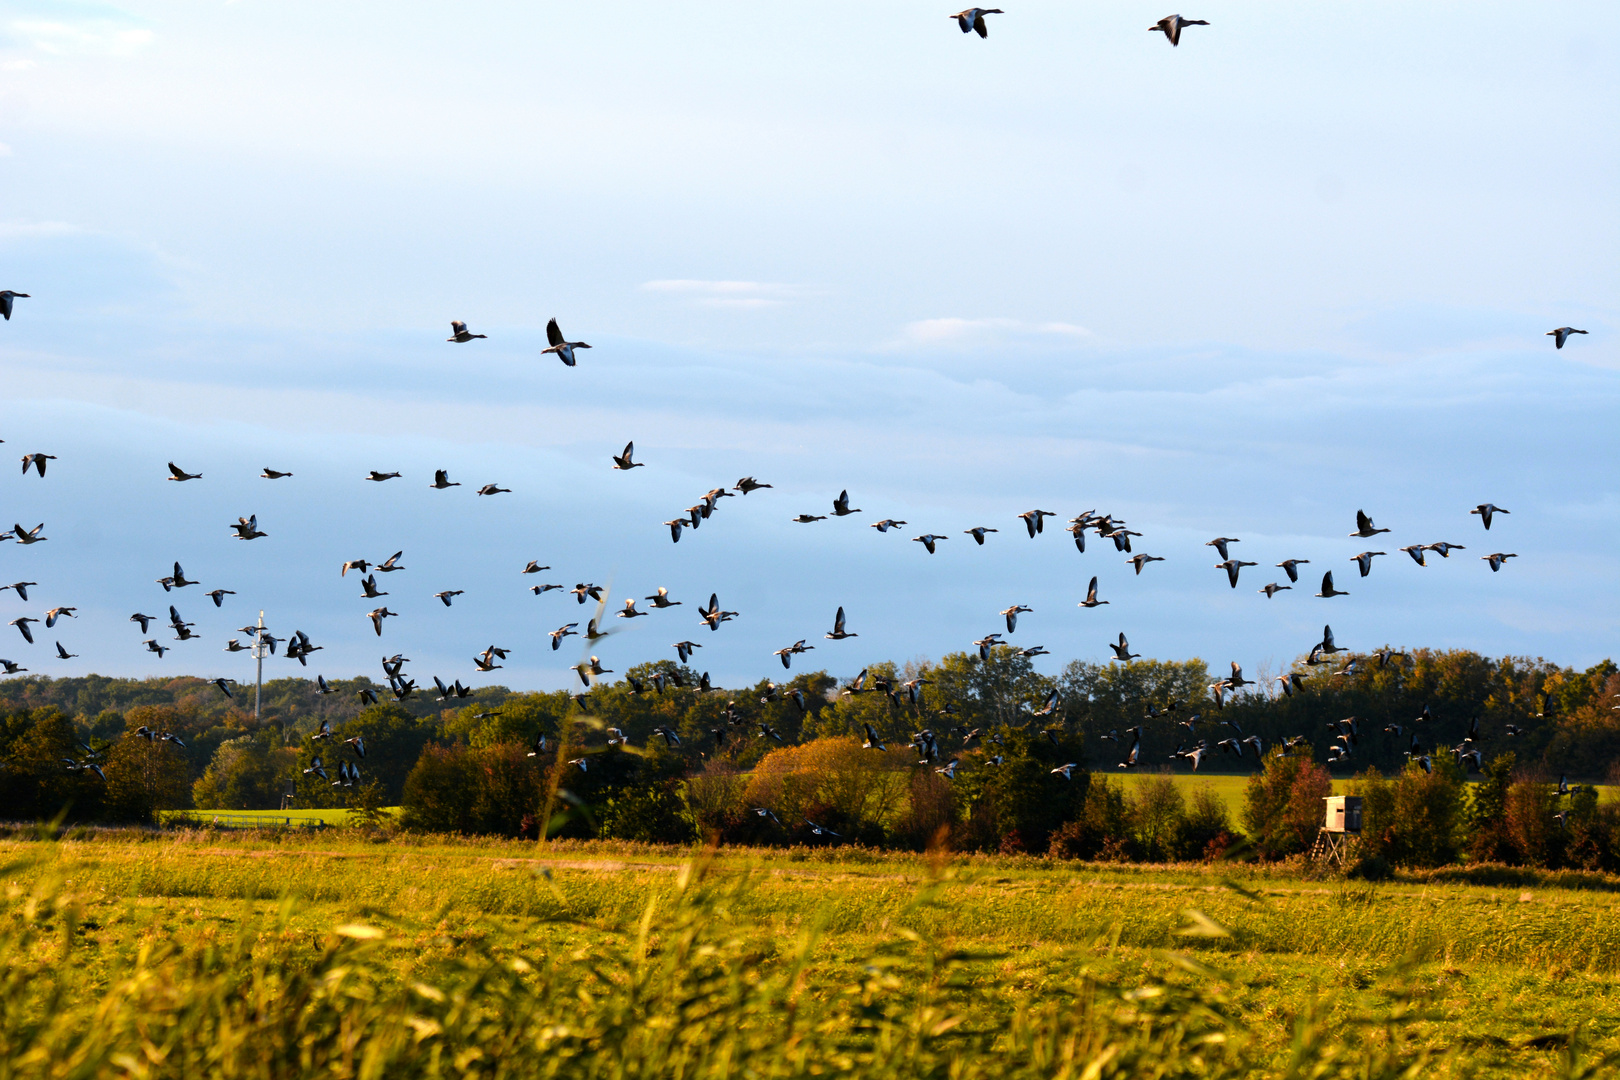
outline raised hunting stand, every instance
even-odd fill
[[[1357,796],[1334,796],[1325,798],[1325,820],[1310,854],[1313,860],[1320,859],[1344,867],[1359,843],[1362,826],[1362,798]]]

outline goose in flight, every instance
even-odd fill
[[[262,478],[274,480],[274,479],[289,478],[295,475],[291,472],[277,470],[266,466],[260,474]]]
[[[981,639],[977,640],[973,643],[978,649],[981,661],[989,661],[993,648],[1005,644],[1000,639],[1000,633],[992,633]]]
[[[510,489],[500,488],[497,484],[491,483],[483,486],[477,490],[476,494],[480,496],[491,495],[502,493],[510,493]]]
[[[138,622],[142,633],[147,633],[149,625],[156,617],[140,613],[136,613],[131,616],[129,621]]]
[[[14,300],[18,298],[29,298],[30,294],[22,293],[7,289],[8,290],[0,290],[0,314],[7,322],[11,318]]]
[[[1356,516],[1357,530],[1347,535],[1352,537],[1369,538],[1377,534],[1390,532],[1387,528],[1376,528],[1371,518],[1363,511],[1358,509]]]
[[[1125,633],[1120,632],[1118,644],[1110,643],[1108,647],[1114,652],[1113,659],[1126,663],[1142,654],[1130,653],[1129,645]]]
[[[1511,512],[1490,503],[1484,503],[1469,511],[1470,515],[1479,515],[1486,530],[1490,530],[1493,514],[1510,514]]]
[[[1180,14],[1174,14],[1161,19],[1147,29],[1151,32],[1163,32],[1173,46],[1178,46],[1181,32],[1184,27],[1195,25],[1210,25],[1206,20],[1192,20],[1183,18]]]
[[[891,528],[896,528],[908,524],[905,521],[886,518],[878,522],[874,523],[869,527],[876,529],[881,533],[885,533]]]
[[[550,634],[552,651],[558,651],[563,639],[571,635],[578,637],[576,629],[578,622],[572,622],[548,633]]]
[[[522,574],[529,574],[542,572],[551,569],[551,566],[540,565],[537,560],[530,560],[520,572]]]
[[[340,573],[340,577],[345,576],[349,569],[355,569],[362,574],[366,573],[369,568],[372,564],[368,560],[360,559],[358,560],[350,560],[343,563]]]
[[[616,613],[618,618],[626,618],[645,617],[650,613],[637,610],[635,606],[636,602],[633,598],[629,598],[624,601],[624,609]]]
[[[862,512],[859,508],[850,508],[847,489],[845,488],[833,502],[833,514],[840,517]]]
[[[396,617],[398,613],[393,613],[385,606],[370,611],[367,616],[373,623],[376,635],[380,637],[382,630],[382,623],[385,618],[390,617]]]
[[[869,749],[881,751],[886,750],[886,746],[878,736],[871,726],[869,722],[863,722],[863,726],[865,734],[865,741],[862,746],[863,749]]]
[[[991,533],[998,532],[998,529],[986,527],[975,527],[964,531],[965,534],[973,536],[977,545],[983,546],[984,542],[984,538],[987,533]]]
[[[451,324],[452,330],[452,337],[446,340],[455,343],[466,343],[475,339],[485,339],[488,335],[470,333],[465,322],[458,320],[452,320]]]
[[[4,591],[8,589],[16,591],[21,599],[26,602],[28,600],[27,589],[32,586],[36,586],[38,582],[18,582],[10,585],[0,586],[0,591]]]
[[[392,472],[383,472],[376,470],[370,470],[365,478],[371,481],[378,482],[382,482],[391,479],[401,477],[401,473],[396,471]]]
[[[14,525],[12,530],[18,544],[28,545],[49,539],[40,534],[43,528],[43,522],[31,530],[27,530],[18,524]]]
[[[1241,542],[1240,538],[1220,537],[1213,538],[1213,540],[1206,542],[1204,546],[1214,546],[1224,561],[1230,559],[1227,545],[1234,543]]]
[[[250,646],[244,645],[236,638],[232,638],[228,640],[223,651],[232,653],[249,650]]]
[[[18,628],[23,637],[28,643],[33,644],[34,640],[33,636],[28,624],[37,622],[41,620],[30,617],[23,616],[11,621],[10,624]]]
[[[772,488],[774,485],[758,482],[753,476],[746,476],[739,479],[733,490],[741,491],[745,496],[754,490]]]
[[[926,533],[918,537],[912,538],[913,542],[918,542],[922,543],[930,556],[936,552],[936,543],[948,539],[948,537]]]
[[[816,647],[805,644],[805,639],[801,639],[792,645],[776,651],[773,655],[777,655],[781,659],[783,667],[787,670],[790,666],[790,657],[812,650]]]
[[[1336,590],[1334,586],[1332,571],[1328,571],[1324,575],[1321,586],[1321,591],[1315,595],[1318,597],[1327,598],[1343,595],[1350,595],[1346,592]]]
[[[846,623],[844,610],[840,605],[835,615],[835,623],[832,631],[824,636],[829,640],[842,640],[858,636],[857,634],[847,632],[845,628]]]
[[[486,673],[500,668],[503,666],[493,662],[494,657],[487,652],[479,656],[474,657],[475,668],[480,672]]]
[[[543,350],[542,353],[555,353],[566,366],[572,367],[576,366],[575,350],[592,348],[584,342],[568,342],[558,326],[557,318],[551,318],[548,322],[546,330],[549,347]]]
[[[633,461],[634,444],[632,440],[625,445],[622,455],[610,455],[614,463],[613,468],[619,471],[628,471],[636,467],[643,467],[644,463]]]
[[[234,696],[228,686],[236,681],[222,677],[213,680],[213,684],[229,699],[233,699]]]
[[[1349,558],[1358,564],[1361,577],[1365,578],[1369,575],[1373,558],[1387,553],[1379,551],[1365,551]]]
[[[1256,563],[1233,559],[1228,559],[1222,563],[1214,564],[1215,568],[1224,569],[1227,573],[1230,587],[1235,588],[1238,582],[1241,567],[1258,565]]]
[[[1108,601],[1101,601],[1097,599],[1098,580],[1097,576],[1093,576],[1089,583],[1086,598],[1077,605],[1088,608],[1110,603]]]
[[[224,595],[236,595],[234,590],[230,590],[221,588],[217,588],[204,594],[212,599],[215,604],[216,608],[221,608]]]
[[[142,643],[146,646],[147,651],[156,653],[160,659],[171,647],[161,645],[155,639],[148,639]]]
[[[1564,326],[1549,332],[1544,336],[1555,336],[1555,346],[1558,350],[1563,348],[1570,335],[1575,334],[1586,335],[1588,331],[1577,329],[1572,327]],[[7,318],[9,318],[9,304],[7,310]]]
[[[987,38],[987,29],[984,19],[984,15],[991,14],[1005,13],[1000,9],[986,9],[973,7],[949,16],[956,21],[964,34],[971,32],[977,32],[982,39]]]
[[[243,540],[251,540],[264,537],[268,534],[258,529],[256,514],[243,518],[239,518],[237,523],[229,526],[236,534],[236,539]]]
[[[1065,780],[1072,780],[1071,772],[1080,766],[1076,763],[1068,763],[1050,770],[1050,773],[1054,775],[1061,774]]]
[[[809,523],[826,519],[826,515],[820,515],[800,514],[792,520],[798,523]]]
[[[1067,530],[1071,533],[1077,548],[1082,554],[1085,550],[1085,531],[1088,526],[1087,522],[1079,520],[1070,522]]]
[[[1516,553],[1494,553],[1487,556],[1481,557],[1483,561],[1487,561],[1490,565],[1492,572],[1498,572],[1507,560],[1514,557],[1518,557]]]
[[[1316,647],[1321,653],[1330,655],[1342,651],[1348,651],[1343,647],[1337,647],[1330,625],[1324,625],[1323,641]]]
[[[1442,558],[1449,558],[1450,551],[1455,550],[1465,550],[1465,546],[1446,542],[1439,542],[1433,544],[1425,545],[1426,549],[1440,554]]]
[[[1422,544],[1412,544],[1414,545],[1403,546],[1399,550],[1408,554],[1416,564],[1421,567],[1426,566],[1424,553],[1427,547]]]
[[[51,609],[46,612],[46,616],[45,623],[48,628],[53,628],[60,617],[64,616],[73,618],[77,618],[76,613],[76,607],[66,606]]]
[[[1017,618],[1020,613],[1030,613],[1034,610],[1026,605],[1016,604],[999,612],[1006,619],[1007,633],[1015,633]]]
[[[655,608],[661,609],[676,606],[681,606],[682,602],[670,600],[667,587],[658,587],[654,595],[643,598],[652,603]]]
[[[687,527],[689,523],[684,519],[679,518],[663,522],[663,524],[669,527],[671,532],[672,542],[678,543],[680,538],[683,527]]]
[[[701,643],[694,642],[689,640],[684,640],[673,644],[677,652],[680,663],[685,664],[691,659],[693,649],[702,647]]]
[[[64,660],[68,660],[73,658],[77,658],[79,654],[70,654],[58,640],[55,644],[57,654],[59,659]]]
[[[447,470],[439,469],[434,472],[434,481],[429,487],[441,490],[456,486],[463,486],[458,482],[452,482],[448,480]]]
[[[166,464],[171,475],[167,479],[173,481],[183,482],[201,478],[202,474],[198,473],[196,474],[188,473],[171,461]]]
[[[1291,590],[1292,586],[1287,586],[1274,583],[1269,583],[1258,591],[1266,595],[1268,599],[1273,598],[1276,592]]]
[[[22,474],[26,475],[30,467],[34,467],[38,475],[42,478],[46,475],[46,463],[50,460],[57,460],[56,456],[43,453],[32,453],[24,455],[21,459],[22,465]]]
[[[362,598],[369,599],[379,598],[389,594],[385,591],[378,590],[376,580],[374,575],[370,575],[360,581],[363,589]]]
[[[1139,575],[1145,565],[1153,561],[1165,561],[1164,557],[1158,557],[1145,554],[1135,554],[1126,562],[1134,565],[1136,574]],[[1251,563],[1246,565],[1255,565]]]
[[[547,583],[543,583],[530,587],[530,592],[537,596],[553,590],[563,590],[564,586],[560,584]]]
[[[399,550],[382,563],[376,564],[375,571],[385,573],[406,569],[397,562],[403,556],[403,551]]]
[[[1303,564],[1307,564],[1311,561],[1307,559],[1288,559],[1275,565],[1284,569],[1291,583],[1297,583],[1299,579],[1297,567]]]
[[[447,608],[452,606],[452,598],[463,594],[464,590],[447,590],[432,594],[439,599]]]
[[[1227,681],[1230,688],[1235,690],[1247,685],[1253,685],[1253,681],[1244,678],[1241,666],[1235,661],[1231,661],[1231,675]],[[1226,723],[1231,724],[1228,720]]]
[[[7,659],[0,659],[0,665],[4,670],[4,674],[11,675],[27,672],[28,670],[17,663]]]
[[[1043,531],[1044,516],[1057,516],[1054,512],[1036,509],[1016,515],[1024,521],[1028,534],[1031,539]]]

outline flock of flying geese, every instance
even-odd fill
[[[1132,550],[1132,539],[1142,535],[1117,516],[1087,511],[1069,519],[1067,529],[1079,551],[1085,553],[1087,532],[1112,543],[1138,575],[1164,557]],[[1193,738],[1204,727],[1229,729],[1229,735],[1210,744],[1207,737],[1178,747],[1169,760],[1190,762],[1195,771],[1212,751],[1244,757],[1246,746],[1260,759],[1266,746],[1258,735],[1247,736],[1234,721],[1210,722],[1195,714],[1178,723]],[[711,519],[724,499],[772,487],[746,475],[730,488],[712,488],[690,507],[665,522],[673,543]],[[240,652],[261,648],[273,656],[281,644],[285,656],[306,666],[309,655],[322,649],[300,630],[283,639],[260,626],[244,626],[238,632],[250,640],[230,639],[225,651]],[[581,581],[568,591],[580,605],[593,600],[598,606],[582,634],[576,620],[548,633],[553,651],[569,636],[583,636],[588,647],[611,634],[599,626],[607,602],[604,587]],[[841,696],[883,692],[897,710],[904,700],[920,716],[919,688],[930,680],[920,677],[899,683],[863,672],[839,690]],[[361,576],[362,599],[377,600],[387,596],[376,577],[404,570],[402,550],[379,562],[356,558],[342,563],[340,577],[355,569]],[[1346,650],[1335,644],[1331,626],[1325,626],[1322,641],[1314,644],[1304,662],[1305,669],[1276,677],[1284,694],[1300,692],[1309,669]],[[910,738],[922,763],[949,779],[962,764],[956,755],[942,763],[938,735],[926,728]],[[1230,588],[1237,588],[1242,570],[1259,564],[1233,555],[1231,546],[1242,542],[1238,537],[1219,536],[1207,542],[1222,558],[1214,567],[1223,571]],[[546,326],[548,345],[544,350],[572,369],[589,343],[568,340],[553,317]],[[1333,725],[1335,740],[1329,751],[1330,764],[1348,761],[1361,736],[1360,721],[1352,718]],[[399,654],[383,659],[383,670],[395,700],[405,700],[418,690],[403,669],[409,659]],[[791,520],[806,525],[860,514],[845,489],[832,501],[831,514],[800,513]],[[951,15],[963,33],[988,37],[986,16],[1005,12],[975,6]],[[1106,741],[1130,743],[1120,769],[1142,764],[1142,726],[1100,736]],[[1231,675],[1211,684],[1214,705],[1219,710],[1228,696],[1254,684],[1233,661]],[[988,660],[996,646],[1014,648],[1023,658],[1047,654],[1042,646],[1014,647],[998,631],[973,641],[981,658]],[[1441,541],[1399,547],[1421,568],[1430,552],[1445,560],[1464,545]],[[1274,565],[1283,570],[1289,584],[1272,581],[1258,590],[1269,599],[1299,583],[1299,568],[1310,560],[1290,557]],[[1185,27],[1210,25],[1175,13],[1149,27],[1177,47]],[[740,614],[722,608],[716,592],[696,613],[712,633]],[[1459,763],[1476,770],[1481,767],[1477,721],[1466,739],[1450,749]],[[628,680],[631,693],[664,692],[667,684],[684,685],[680,672],[656,673],[645,685],[634,677]],[[477,671],[484,674],[499,669],[511,650],[493,644],[472,660]],[[593,654],[574,669],[587,691],[601,676],[613,673]],[[999,744],[1001,735],[955,725],[948,729],[964,749],[981,740]],[[717,746],[725,745],[729,730],[749,723],[730,701],[724,713],[726,723],[710,732]],[[0,536],[26,546],[46,541],[43,522],[29,530],[18,524]],[[1044,534],[1044,520],[1057,514],[1035,508],[1018,515],[1030,540]],[[176,561],[170,573],[156,580],[167,593],[197,585]],[[253,514],[229,526],[239,540],[250,541],[267,537]],[[37,452],[22,456],[22,471],[44,478],[55,455]],[[844,608],[838,607],[825,641],[844,641],[859,636],[849,630]],[[174,604],[169,604],[168,626],[180,642],[197,638]],[[465,698],[473,692],[458,679],[448,685],[434,676],[439,701]],[[612,469],[626,472],[646,465],[636,460],[633,440],[612,458]],[[786,670],[794,658],[816,648],[802,639],[773,652]],[[360,780],[359,765],[341,759],[333,786],[356,786]],[[1387,532],[1358,509],[1353,537],[1367,539]],[[97,753],[86,746],[84,760],[63,759],[70,770],[87,770],[103,776]],[[462,345],[487,338],[456,319],[448,341]],[[762,702],[776,700],[783,693],[804,712],[804,692],[768,684]],[[1371,573],[1374,559],[1388,553],[1369,549],[1350,556],[1363,579]],[[1019,615],[1033,611],[1028,605],[1014,604],[1001,611],[1007,636],[1015,633]],[[930,555],[953,535],[924,532],[911,538]],[[661,587],[643,600],[659,611],[683,605]],[[174,735],[142,728],[130,734],[156,744],[185,745]],[[1115,661],[1126,663],[1136,658],[1123,632],[1109,645]],[[1407,756],[1426,770],[1432,769],[1432,755],[1423,751],[1414,729]],[[378,637],[382,636],[384,621],[397,615],[384,604],[365,613]],[[10,321],[15,300],[29,298],[27,293],[0,289],[0,316]],[[77,618],[74,606],[57,606],[44,612],[45,628],[53,629],[61,618]],[[1333,598],[1350,594],[1336,587],[1332,570],[1325,571],[1316,598]],[[1494,516],[1510,512],[1487,502],[1470,511],[1490,530]],[[1110,603],[1098,597],[1098,578],[1094,575],[1079,606],[1090,610]],[[10,622],[30,646],[36,642],[31,626],[41,619],[22,615]],[[1060,704],[1055,692],[1039,710],[1026,706],[1030,720],[1054,717]],[[686,664],[701,644],[686,638],[672,645],[681,663]],[[1565,325],[1547,333],[1561,350],[1571,336],[1588,332]],[[1495,573],[1517,554],[1498,551],[1480,557]],[[961,531],[981,547],[997,527],[978,525]],[[628,620],[650,615],[629,598],[615,616]],[[35,582],[20,581],[0,587],[26,602]],[[169,481],[187,482],[203,478],[169,462]],[[904,527],[907,522],[886,517],[870,525],[881,534]],[[884,750],[886,746],[868,722],[864,727],[866,749]],[[303,774],[331,780],[321,756],[316,756]],[[446,470],[437,470],[431,487],[442,490],[462,485],[450,480]],[[138,612],[130,616],[145,636],[158,617]],[[372,470],[364,479],[379,483],[401,478],[400,472]],[[145,648],[161,658],[171,647],[150,636],[143,641]],[[680,746],[680,736],[666,725],[653,732],[671,746]],[[218,609],[233,590],[217,588],[204,593]],[[511,490],[490,482],[475,490],[480,497],[507,493]],[[343,741],[359,760],[365,757],[364,739],[357,737]],[[535,596],[566,589],[560,582],[529,586]],[[448,608],[463,590],[449,589],[432,594]],[[782,741],[782,736],[767,724],[756,722],[758,737]],[[1310,745],[1303,735],[1284,741],[1285,754]],[[259,475],[268,480],[291,478],[293,473],[268,467]],[[0,658],[5,675],[27,671],[19,663]],[[530,756],[542,755],[549,745],[543,732],[536,739]],[[1374,655],[1381,666],[1405,655],[1386,650]],[[325,721],[311,739],[318,742],[334,737]],[[539,574],[550,568],[531,560],[520,573]],[[1056,744],[1061,728],[1050,725],[1039,733]],[[1068,779],[1078,763],[1066,763],[1051,771]],[[229,698],[234,680],[220,678],[213,683]],[[377,691],[367,688],[357,692],[368,705],[377,701]],[[333,693],[323,676],[316,675],[316,693]],[[623,731],[609,728],[609,744],[625,742]],[[1404,725],[1390,724],[1382,731],[1399,737],[1407,730]],[[806,820],[814,835],[840,835]],[[755,814],[782,824],[767,807],[754,809]],[[58,640],[55,644],[58,659],[74,658]],[[586,694],[573,695],[581,710],[589,708]],[[711,690],[706,672],[698,680],[698,690]],[[1353,674],[1355,661],[1331,674]],[[999,765],[1001,755],[984,757],[985,765]],[[587,771],[588,757],[568,762]],[[1180,705],[1172,701],[1163,714],[1175,714]],[[1430,719],[1426,708],[1413,727]],[[954,710],[948,705],[942,714],[947,720]],[[1149,705],[1148,716],[1164,715]],[[1561,781],[1560,794],[1568,793],[1567,784]],[[1519,732],[1509,724],[1509,736]]]

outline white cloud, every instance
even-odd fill
[[[153,41],[152,31],[132,27],[109,19],[94,19],[71,22],[44,20],[20,19],[10,23],[10,30],[34,49],[53,56],[121,56],[128,55]]]
[[[0,222],[0,239],[23,237],[51,237],[77,234],[85,231],[79,227],[68,223],[56,221],[44,221],[34,222],[13,220]],[[5,147],[2,153],[9,154],[11,148]]]
[[[36,61],[25,59],[14,59],[0,62],[0,71],[11,72],[19,72],[29,70],[37,66]]]
[[[13,151],[10,145],[4,143],[0,143],[0,157],[12,157]]]
[[[699,306],[744,309],[755,309],[778,306],[810,293],[805,287],[779,283],[740,281],[722,281],[687,279],[670,279],[645,282],[640,288],[646,291],[683,295]]]
[[[911,322],[902,329],[902,342],[921,345],[966,344],[995,339],[1045,337],[1052,336],[1074,338],[1091,336],[1091,331],[1081,326],[1060,322],[1034,324],[1003,318],[967,319],[955,317],[946,317]]]

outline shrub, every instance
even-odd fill
[[[1194,788],[1182,823],[1178,842],[1178,858],[1211,861],[1221,858],[1236,840],[1235,830],[1226,802],[1206,783]]]
[[[838,832],[846,839],[875,844],[883,843],[890,828],[905,810],[915,753],[910,747],[893,747],[885,751],[864,750],[852,737],[834,737],[772,751],[757,763],[744,794],[749,806],[770,808],[790,833],[803,833],[807,820]]]
[[[1286,755],[1274,749],[1267,756],[1262,771],[1250,777],[1245,799],[1244,824],[1262,859],[1277,859],[1306,851],[1314,842],[1324,820],[1324,799],[1332,794],[1331,778],[1322,766],[1303,756]]]
[[[1363,797],[1363,825],[1362,838],[1366,859],[1382,858],[1393,866],[1435,867],[1455,862],[1459,854],[1463,820],[1465,780],[1459,768],[1448,759],[1435,760],[1432,773],[1423,771],[1416,763],[1409,763],[1402,772],[1387,780],[1371,769],[1358,778],[1351,788]]]
[[[1130,817],[1138,850],[1146,861],[1163,862],[1181,857],[1181,842],[1186,820],[1186,802],[1173,777],[1161,774],[1144,778],[1138,785],[1130,802]]]
[[[1052,834],[1048,846],[1048,853],[1056,858],[1120,860],[1134,856],[1130,805],[1122,788],[1102,776],[1090,778],[1079,816],[1060,825]]]

